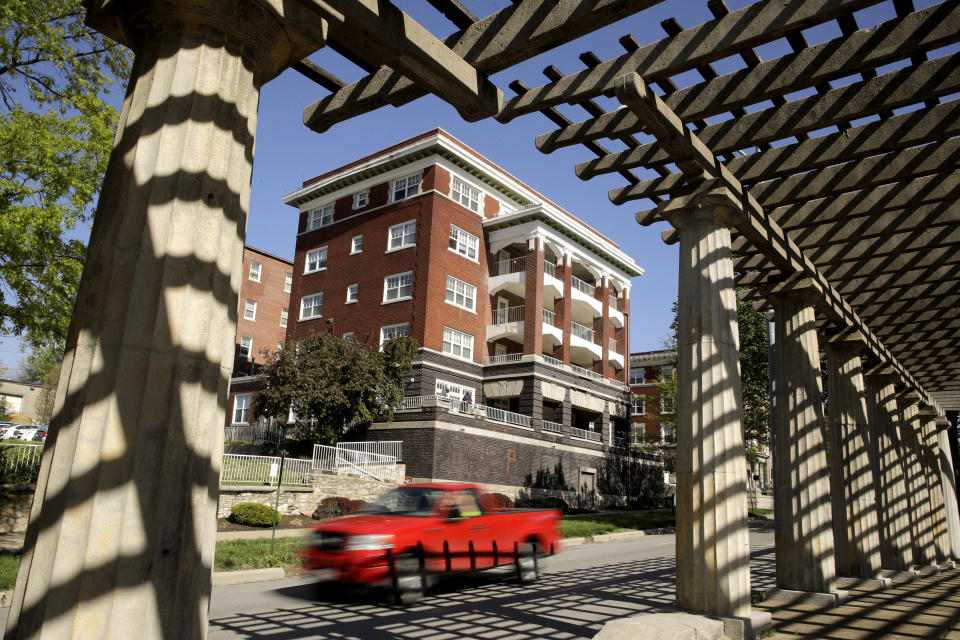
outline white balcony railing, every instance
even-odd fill
[[[595,334],[594,330],[574,321],[571,321],[571,334],[584,340],[591,343],[595,343]]]
[[[493,325],[499,325],[514,322],[520,322],[524,320],[525,305],[518,305],[518,306],[496,309],[493,313]]]
[[[550,276],[556,278],[556,266],[554,263],[544,260],[544,270],[545,274]]]
[[[590,284],[575,276],[571,276],[571,283],[573,288],[585,294],[590,297],[595,297],[595,286]]]
[[[542,355],[543,360],[548,364],[558,367],[563,368],[564,364],[562,360],[546,355]]]
[[[603,378],[602,374],[592,371],[571,363],[570,366],[573,371],[578,374],[582,376],[592,378],[599,379]]]
[[[601,440],[601,435],[599,432],[591,431],[574,427],[571,430],[571,434],[573,437],[595,441],[600,442]]]
[[[608,347],[609,351],[616,353],[620,353],[618,351],[618,343],[616,339],[611,338],[609,339],[608,340]]]
[[[541,311],[543,311],[543,322],[548,325],[552,326],[556,326],[556,313],[545,308]]]
[[[404,397],[402,401],[395,407],[395,410],[410,410],[421,409],[428,402],[437,398],[437,396],[433,395],[431,396],[414,396]]]
[[[281,481],[280,474],[281,457],[224,454],[220,480],[221,485],[276,485],[279,480],[285,485],[310,486],[310,477],[311,462],[307,460],[302,460],[287,458],[283,460],[283,472]]]
[[[555,433],[562,433],[563,427],[561,423],[544,420],[542,422],[542,430]]]
[[[521,256],[521,257],[504,260],[499,261],[493,265],[492,276],[499,276],[514,273],[524,272],[526,268],[525,266],[526,256]]]
[[[512,425],[524,427],[532,427],[531,417],[490,406],[486,406],[486,414],[488,419]]]
[[[483,362],[485,364],[495,365],[500,364],[520,362],[523,356],[522,352],[521,353],[505,354],[484,357]]]

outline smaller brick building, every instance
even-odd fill
[[[672,399],[662,398],[659,389],[659,383],[662,375],[674,373],[676,354],[673,350],[657,350],[659,351],[639,352],[630,355],[630,373],[629,384],[633,397],[631,412],[631,441],[638,443],[646,437],[646,441],[654,439],[662,444],[670,444],[674,442],[674,430],[661,424],[661,415],[666,413],[672,416],[674,412],[674,403]]]
[[[251,409],[259,378],[257,374],[258,364],[284,345],[289,320],[290,294],[293,284],[293,262],[245,244],[244,248],[242,278],[238,303],[235,355],[227,408],[226,426],[245,426],[252,423]]]

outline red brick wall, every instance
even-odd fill
[[[277,343],[285,339],[286,329],[280,326],[281,307],[289,307],[290,294],[284,291],[285,274],[292,273],[293,267],[287,262],[245,246],[243,256],[243,266],[238,308],[238,319],[236,337],[236,351],[238,355],[241,337],[245,336],[253,338],[253,348],[252,355],[258,364],[264,361],[262,352],[265,348],[272,353],[276,351]],[[244,320],[245,301],[249,299],[256,301],[258,305],[255,321]],[[249,280],[249,270],[252,260],[262,263],[260,283]],[[248,372],[251,364],[245,359],[237,357],[234,364],[234,371]]]

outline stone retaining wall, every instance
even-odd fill
[[[0,533],[24,533],[26,530],[35,490],[35,484],[20,484],[16,485],[0,485]]]

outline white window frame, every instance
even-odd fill
[[[281,308],[280,323],[280,327],[287,327],[288,325],[289,313],[289,309],[285,307]]]
[[[389,325],[381,327],[380,334],[380,344],[381,346],[388,340],[398,337],[409,337],[409,323],[398,323],[400,324]]]
[[[446,326],[443,329],[443,341],[442,352],[457,358],[469,361],[473,361],[474,349],[474,336]]]
[[[416,246],[416,220],[410,220],[392,226],[388,228],[387,253]],[[395,236],[395,230],[399,230],[399,235]],[[400,241],[395,246],[394,242],[395,239]]]
[[[261,281],[262,267],[262,263],[257,261],[251,261],[250,264],[248,274],[248,280],[259,283]]]
[[[310,231],[331,225],[333,221],[334,206],[333,203],[312,209],[308,212],[307,231]]]
[[[453,176],[451,182],[451,197],[454,201],[471,210],[479,213],[481,205],[483,201],[483,192],[458,176]]]
[[[422,172],[416,172],[416,173],[401,177],[392,181],[390,186],[391,202],[397,202],[420,194],[420,185],[422,181]]]
[[[235,395],[233,411],[233,419],[232,424],[249,424],[251,405],[252,393],[239,393]]]
[[[353,209],[359,209],[364,207],[368,205],[369,201],[369,189],[353,194]]]
[[[638,385],[645,384],[645,370],[642,368],[632,368],[630,372],[629,383],[631,385]],[[634,376],[635,371],[639,376],[639,380],[635,381]]]
[[[250,359],[252,355],[253,345],[253,338],[248,336],[241,336],[240,343],[239,356],[246,359]]]
[[[471,284],[447,274],[446,287],[445,302],[452,305],[475,313],[476,305],[476,295],[477,287]]]
[[[249,321],[256,321],[257,312],[258,306],[258,302],[250,299],[246,299],[245,302],[243,318]]]
[[[632,415],[645,415],[645,405],[646,397],[642,395],[634,394],[632,404]],[[638,401],[641,409],[637,412],[637,407]]]
[[[450,250],[476,262],[479,249],[479,238],[475,235],[468,232],[460,228],[455,225],[451,224],[448,246]]]
[[[285,293],[290,293],[292,289],[293,277],[293,273],[285,273],[284,290]]]
[[[383,302],[384,304],[412,299],[412,271],[399,273],[386,276],[384,280],[384,287]],[[407,295],[400,295],[405,287],[409,287],[410,291]],[[409,285],[402,284],[403,280],[409,277]],[[391,280],[396,280],[396,286],[391,286]],[[396,294],[391,298],[391,291],[396,291]]]
[[[359,299],[359,286],[357,282],[352,284],[348,285],[346,295],[346,300],[345,304],[350,304],[357,303]],[[354,294],[351,296],[351,292]]]
[[[285,345],[285,342],[283,341],[278,341],[277,346],[277,348],[278,352],[283,350]]]
[[[314,319],[322,317],[323,296],[323,292],[301,297],[301,307],[299,319],[301,321]],[[308,308],[312,309],[316,308],[318,312],[314,315],[305,315]],[[318,304],[314,304],[314,300],[318,300]],[[307,305],[309,300],[311,304]]]
[[[661,401],[660,414],[665,415],[671,415],[675,413],[675,404],[676,406],[675,398],[670,396],[664,395],[661,397]]]
[[[307,274],[325,270],[328,256],[328,250],[327,246],[322,246],[308,251],[306,255],[304,266],[304,274]],[[311,268],[311,263],[315,263],[315,267]],[[311,258],[311,254],[315,254],[315,258]]]
[[[362,253],[362,241],[363,237],[361,233],[361,235],[353,236],[351,240],[351,248],[350,255]]]

